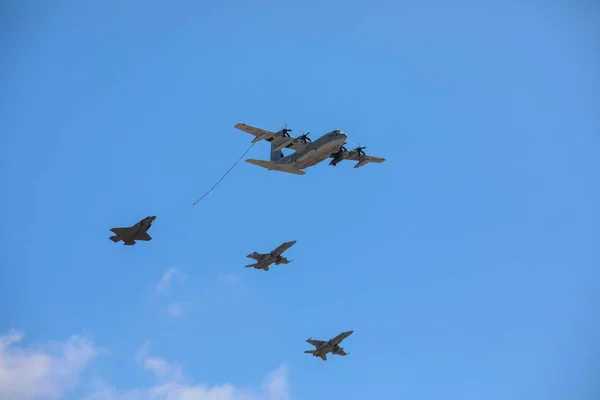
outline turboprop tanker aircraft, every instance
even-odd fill
[[[263,140],[271,141],[271,152],[269,161],[265,160],[247,159],[246,162],[268,169],[300,175],[305,175],[304,169],[315,165],[329,158],[334,159],[328,164],[334,166],[342,160],[353,160],[358,162],[353,168],[359,168],[370,162],[383,163],[386,159],[368,155],[362,150],[366,147],[361,147],[348,151],[344,146],[347,136],[343,131],[339,130],[332,131],[313,141],[307,136],[310,132],[294,138],[289,135],[290,129],[285,128],[276,132],[269,131],[238,122],[234,127],[245,132],[255,136],[253,143]],[[295,152],[285,157],[282,151],[283,148],[289,148]]]

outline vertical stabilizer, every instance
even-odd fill
[[[271,143],[271,148],[270,161],[275,162],[283,158],[284,156],[283,151],[282,153],[281,149],[277,149],[279,142],[278,140],[272,140]]]

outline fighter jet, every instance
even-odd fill
[[[250,253],[247,257],[255,260],[259,262],[254,264],[246,265],[245,268],[252,267],[256,269],[262,269],[265,271],[269,271],[269,265],[273,263],[277,265],[282,264],[287,264],[292,261],[280,255],[295,244],[297,240],[294,240],[289,242],[285,242],[269,253],[261,254],[256,252]]]
[[[247,159],[246,162],[268,169],[300,175],[305,175],[304,169],[320,163],[328,158],[334,159],[328,164],[334,166],[344,160],[358,161],[354,168],[359,168],[371,162],[378,163],[386,162],[386,159],[369,155],[362,150],[366,148],[359,145],[355,150],[347,151],[344,146],[347,136],[342,130],[334,130],[313,141],[308,136],[309,132],[294,138],[289,135],[290,129],[285,128],[277,132],[269,131],[242,123],[238,123],[233,127],[255,136],[253,143],[263,140],[269,141],[271,145],[270,160]],[[285,156],[282,151],[283,147],[295,151],[292,154]]]
[[[130,227],[122,228],[115,228],[109,229],[116,235],[109,238],[109,239],[116,243],[123,239],[124,245],[135,245],[135,240],[145,241],[149,241],[153,239],[146,233],[156,218],[156,216],[148,216],[140,221],[134,225]]]
[[[334,356],[335,355],[345,356],[349,354],[345,352],[343,348],[339,347],[339,345],[342,341],[353,333],[353,331],[348,331],[340,334],[333,338],[328,341],[324,341],[314,340],[310,338],[306,341],[317,348],[314,350],[310,350],[304,351],[304,353],[311,354],[316,357],[319,357],[323,360],[327,360],[326,354],[331,352]]]

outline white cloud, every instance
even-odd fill
[[[100,352],[87,337],[73,336],[63,343],[52,343],[45,349],[25,348],[17,345],[23,339],[23,333],[14,331],[4,336],[0,336],[0,400],[57,399],[78,383],[80,373]]]
[[[182,311],[182,306],[178,303],[171,303],[168,308],[168,312],[170,316],[175,318],[179,316],[181,316],[183,309]]]
[[[73,336],[63,343],[54,343],[43,348],[28,348],[18,345],[24,335],[12,331],[9,335],[0,336],[0,400],[26,400],[59,399],[78,384],[81,373],[100,352],[86,337]],[[120,389],[101,383],[96,382],[86,400],[291,400],[285,364],[269,374],[259,388],[240,388],[228,383],[213,386],[197,383],[184,375],[179,365],[149,354],[150,342],[146,341],[136,354],[136,360],[140,366],[154,375],[155,383],[149,387]]]
[[[119,391],[114,388],[106,386],[98,388],[96,392],[83,400],[290,400],[289,390],[287,382],[287,367],[283,365],[276,370],[270,373],[263,383],[259,392],[250,388],[238,388],[230,384],[226,384],[210,386],[201,384],[188,384],[173,380],[154,385],[148,388]]]
[[[263,391],[267,394],[269,400],[289,400],[290,398],[289,391],[290,393],[289,384],[287,378],[287,366],[284,364],[276,370],[270,373],[268,377],[263,384]]]
[[[238,275],[234,274],[220,274],[218,278],[219,281],[228,285],[233,286],[234,286],[240,283],[241,279],[242,278]]]
[[[153,372],[157,380],[162,380],[166,379],[171,380],[179,380],[182,376],[181,368],[177,365],[173,365],[162,358],[158,357],[150,357],[149,354],[150,342],[146,341],[137,352],[136,357],[136,362],[145,369]]]
[[[184,383],[189,379],[185,379],[180,367],[158,357],[148,357],[149,344],[148,340],[139,350],[136,357],[138,363],[155,374],[158,383],[148,388],[125,390],[121,391],[109,386],[98,387],[96,391],[84,400],[290,400],[289,387],[287,377],[287,368],[285,364],[269,374],[261,386],[261,390],[257,391],[250,388],[237,388],[230,384],[225,384],[212,386]]]
[[[184,274],[182,272],[175,268],[169,268],[165,273],[156,286],[156,291],[159,293],[166,291],[169,287],[173,278],[176,276],[181,276],[179,277],[184,278]]]

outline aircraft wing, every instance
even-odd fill
[[[265,140],[270,141],[272,141],[275,135],[275,132],[268,131],[261,128],[254,127],[243,123],[239,123],[234,126],[234,127],[240,130],[250,134],[256,137],[258,137],[266,133],[267,137]]]
[[[316,347],[317,348],[321,347],[325,342],[326,341],[322,341],[311,339],[309,339],[305,341],[312,345]]]
[[[152,240],[151,236],[146,232],[140,232],[135,236],[134,240],[147,241],[148,241]]]
[[[341,356],[345,356],[349,354],[345,352],[343,348],[342,350],[341,348],[334,354]]]
[[[251,164],[253,164],[269,170],[274,170],[282,172],[290,173],[298,175],[303,175],[307,173],[300,169],[296,168],[291,164],[276,163],[271,161],[251,159],[246,159],[245,161]]]
[[[269,264],[261,261],[255,264],[255,268],[261,269],[265,271],[269,271]]]
[[[357,160],[362,161],[362,159],[366,158],[369,162],[380,163],[384,162],[387,160],[384,158],[382,158],[369,155],[368,155],[358,158],[357,156]]]
[[[273,252],[276,255],[274,256],[279,256],[288,249],[294,244],[295,244],[295,241],[291,242],[286,242],[277,247]]]
[[[343,160],[359,161],[363,159],[368,158],[370,162],[381,163],[386,161],[386,159],[369,155],[361,155],[359,156],[357,152],[353,151],[351,151]],[[334,158],[334,154],[333,154],[328,157],[330,158]]]
[[[352,331],[346,331],[348,332],[344,332],[338,335],[330,341],[334,344],[337,345],[338,345],[346,338],[352,334],[354,332]]]
[[[116,235],[121,237],[125,237],[126,236],[131,232],[132,228],[130,227],[128,228],[111,228],[110,231],[114,233]]]
[[[302,141],[296,141],[297,138],[289,137],[282,137],[281,134],[242,123],[239,123],[234,126],[235,128],[255,136],[255,140],[262,136],[261,140],[265,140],[271,142],[280,149],[284,148],[288,148],[295,151],[302,149],[307,145]]]

